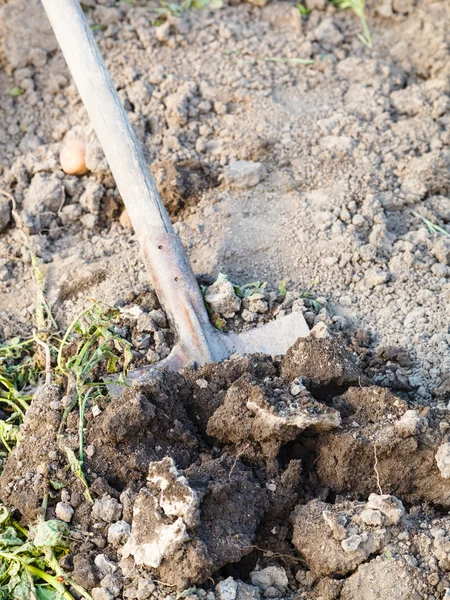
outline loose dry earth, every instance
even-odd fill
[[[192,10],[155,28],[155,2],[86,1],[86,13],[175,225],[202,283],[209,286],[221,271],[233,282],[268,281],[241,300],[223,280],[207,291],[215,322],[226,330],[246,328],[300,309],[316,334],[297,343],[282,360],[256,356],[183,373],[150,373],[121,395],[86,410],[86,474],[94,504],[85,499],[81,482],[67,471],[65,449],[78,450],[78,414],[70,414],[63,438],[60,434],[65,390],[41,385],[27,414],[21,444],[9,455],[0,478],[0,499],[29,522],[36,519],[47,484],[46,472],[58,483],[47,514],[71,523],[72,549],[63,567],[98,600],[163,598],[189,588],[191,599],[243,600],[294,597],[319,600],[435,600],[450,597],[450,423],[447,405],[450,400],[450,237],[429,231],[419,214],[450,232],[450,3],[443,1],[386,0],[367,3],[374,49],[365,47],[356,36],[361,25],[350,12],[340,12],[323,0],[308,0],[312,13],[302,18],[294,2],[273,1],[263,8],[233,1],[219,10]],[[0,2],[0,189],[14,197],[0,196],[0,341],[32,331],[35,293],[29,246],[39,258],[53,312],[62,330],[94,297],[122,309],[119,334],[132,344],[136,366],[167,356],[174,338],[148,281],[135,239],[105,160],[37,0]],[[69,177],[60,170],[58,156],[65,139],[85,140],[89,174]],[[278,293],[278,283],[288,278],[288,293]],[[296,58],[315,60],[309,65],[294,63]]]

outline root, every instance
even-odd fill
[[[378,468],[378,459],[377,455],[376,444],[374,444],[374,459],[375,457],[374,470],[376,475],[377,485],[380,495],[383,495],[383,493],[380,482],[380,478]]]
[[[228,477],[228,481],[231,481],[231,477],[234,470],[236,466],[238,459],[239,461],[240,456],[242,456],[250,445],[250,443],[247,443],[245,447],[236,455],[234,462],[230,470]]]

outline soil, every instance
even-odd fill
[[[133,598],[166,597],[174,589],[196,588],[190,593],[228,598],[227,589],[242,586],[247,598],[282,597],[361,599],[365,597],[427,599],[450,584],[446,574],[450,568],[449,541],[450,520],[443,512],[450,504],[448,423],[441,409],[413,405],[365,379],[367,386],[354,385],[352,378],[365,378],[359,356],[343,346],[341,337],[323,337],[323,326],[316,326],[307,342],[310,351],[304,353],[305,340],[300,339],[280,361],[264,356],[239,357],[182,373],[151,371],[123,391],[122,395],[88,408],[85,441],[85,471],[92,500],[87,499],[82,482],[65,468],[67,448],[78,451],[78,415],[72,412],[63,433],[59,429],[64,408],[58,387],[45,384],[39,389],[26,416],[21,444],[9,455],[0,478],[0,500],[16,509],[26,523],[35,520],[41,514],[41,498],[51,489],[46,517],[53,519],[69,508],[72,553],[64,558],[64,567],[97,598]],[[151,592],[139,596],[143,583],[153,582]],[[344,372],[353,374],[346,381],[340,376]],[[320,360],[328,353],[334,360]]]
[[[450,584],[450,450],[448,406],[450,399],[450,244],[445,234],[428,230],[420,214],[450,233],[450,166],[449,3],[426,0],[387,0],[365,3],[374,48],[361,44],[357,17],[322,0],[306,0],[311,14],[302,17],[294,1],[250,2],[226,1],[220,10],[190,10],[155,27],[157,2],[87,1],[84,10],[196,274],[215,305],[210,319],[224,331],[245,329],[301,309],[314,334],[298,342],[282,357],[251,356],[178,374],[150,372],[122,394],[86,410],[86,475],[94,505],[86,498],[84,485],[67,468],[67,450],[78,451],[78,413],[71,414],[62,436],[63,390],[44,384],[37,390],[17,448],[9,455],[0,477],[0,498],[27,523],[38,517],[44,492],[52,490],[47,517],[70,513],[72,548],[64,566],[97,600],[170,598],[189,587],[192,600],[242,600],[295,597],[309,600],[448,599]],[[132,344],[134,367],[167,357],[175,338],[147,278],[135,236],[102,153],[38,0],[8,0],[0,2],[0,341],[31,333],[35,293],[31,254],[37,255],[54,316],[62,330],[94,298],[120,309],[115,331]],[[57,157],[67,139],[83,139],[89,172],[82,176],[65,175]],[[223,283],[222,272],[244,292]],[[298,58],[314,60],[313,64],[296,64]]]

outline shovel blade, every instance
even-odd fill
[[[285,354],[288,349],[296,342],[299,337],[306,337],[309,333],[309,328],[301,311],[289,313],[290,314],[259,327],[237,334],[223,334],[224,338],[224,343],[228,350],[228,356],[234,353],[245,355],[259,353],[275,356]]]
[[[309,335],[309,328],[301,311],[297,311],[263,325],[244,332],[228,334],[213,330],[212,334],[214,338],[215,355],[219,357],[217,362],[228,359],[232,354],[246,355],[263,353],[272,356],[283,355],[296,342],[299,337],[305,337]],[[193,352],[180,341],[172,350],[168,357],[159,362],[130,371],[127,376],[126,383],[130,384],[142,375],[152,369],[170,369],[176,371],[180,371],[184,368],[191,366],[197,367],[202,365],[197,364],[192,361]],[[121,394],[124,386],[115,380],[106,383],[110,394],[113,398]]]

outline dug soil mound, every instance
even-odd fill
[[[86,407],[84,480],[68,464],[68,456],[79,452],[78,411],[72,411],[63,430],[64,406],[58,387],[44,384],[37,392],[26,415],[21,441],[8,457],[0,478],[0,499],[26,523],[39,518],[43,496],[48,494],[47,519],[60,519],[70,524],[71,553],[63,558],[64,569],[96,599],[164,597],[197,586],[187,593],[213,599],[302,597],[349,600],[376,599],[426,599],[450,586],[446,573],[450,568],[450,519],[441,512],[450,505],[450,426],[441,409],[413,407],[386,389],[371,384],[356,353],[320,325],[308,339],[300,339],[280,361],[263,356],[238,357],[181,374],[151,370],[117,396]]]

